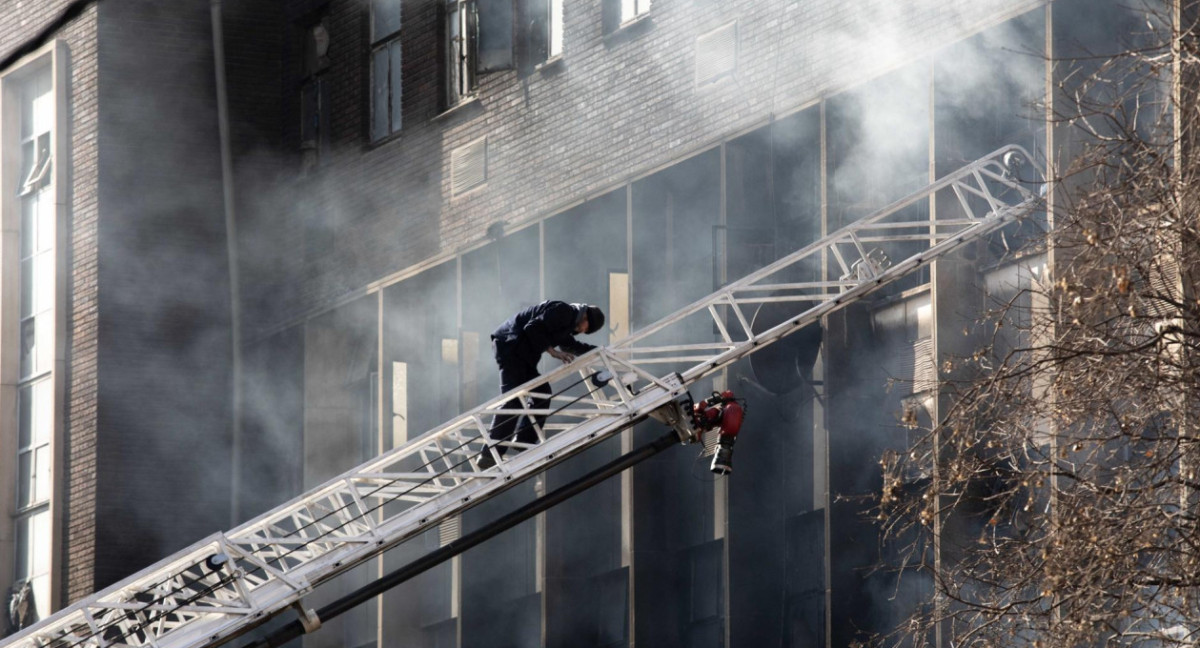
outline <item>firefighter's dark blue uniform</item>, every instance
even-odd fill
[[[495,359],[499,368],[501,393],[507,392],[539,376],[537,365],[543,353],[555,346],[577,356],[594,349],[593,345],[578,341],[574,337],[580,318],[586,316],[587,305],[551,300],[527,308],[514,315],[491,334]],[[536,443],[538,439],[530,417],[496,416],[488,435],[495,439],[513,439],[522,443]],[[549,398],[532,398],[530,406],[535,409],[545,409],[549,404]],[[513,399],[504,405],[506,409],[521,408],[520,399]],[[540,385],[534,391],[550,394],[550,385]],[[538,426],[544,423],[546,416],[535,416]],[[521,421],[513,437],[513,431],[519,417]],[[502,454],[504,450],[502,446],[496,449]]]

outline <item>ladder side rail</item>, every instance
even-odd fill
[[[1008,153],[1016,153],[1032,159],[1022,146],[1008,145],[948,175],[921,189],[893,202],[876,212],[845,226],[823,238],[808,245],[724,287],[719,293],[756,283],[806,259],[815,257],[821,250],[831,249],[834,254],[840,256],[839,243],[852,244],[851,235],[866,229],[941,190],[955,186],[975,192],[982,191],[991,196],[986,184],[974,188],[966,183],[981,178],[980,169],[994,167],[987,177],[1007,188],[1018,192],[1023,200],[1033,197],[1022,181],[1005,177],[1002,160]],[[699,300],[609,346],[624,350],[705,307],[711,301],[711,296]],[[939,224],[936,217],[921,223],[926,227]]]
[[[315,584],[338,574],[354,565],[406,540],[484,499],[495,491],[539,473],[556,463],[626,427],[649,412],[686,391],[686,384],[676,379],[674,388],[666,389],[657,385],[639,395],[629,408],[591,419],[569,431],[550,437],[534,452],[526,452],[506,461],[498,467],[504,470],[503,479],[474,479],[460,487],[409,509],[380,525],[382,540],[374,546],[342,547],[323,556],[305,574]],[[202,644],[230,638],[245,630],[237,619],[224,619],[214,615],[205,626],[191,629],[187,636],[173,637],[162,643],[163,648],[196,646],[198,636]],[[289,588],[273,586],[259,590],[254,615],[267,618],[292,606],[301,594]]]
[[[836,298],[822,303],[786,321],[756,335],[753,339],[712,359],[706,364],[697,366],[682,372],[685,382],[691,383],[745,356],[748,345],[757,348],[768,345],[794,331],[816,322],[829,313],[864,297],[871,292],[931,262],[942,255],[1001,227],[1035,208],[1038,201],[1033,198],[1014,207],[1005,209],[993,220],[981,224],[971,231],[940,243],[919,254],[912,256],[870,280],[862,283]]]

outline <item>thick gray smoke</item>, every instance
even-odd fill
[[[406,380],[404,425],[409,438],[496,393],[496,379],[486,334],[516,310],[547,297],[608,305],[610,280],[631,276],[632,327],[644,326],[744,272],[815,238],[820,210],[820,108],[812,107],[726,145],[726,194],[720,193],[722,161],[716,148],[698,152],[632,184],[632,264],[630,268],[624,186],[488,245],[382,291],[383,333],[377,331],[378,294],[348,300],[333,313],[255,340],[258,348],[247,363],[247,428],[262,454],[247,453],[244,499],[260,510],[293,494],[307,482],[303,467],[321,464],[323,474],[359,463],[363,432],[402,442],[387,401],[372,403],[371,372],[380,365],[386,395],[403,363]],[[1034,117],[1045,86],[1043,9],[1036,2],[877,2],[847,5],[817,20],[794,2],[779,8],[777,32],[822,26],[794,46],[767,28],[747,69],[772,82],[741,88],[761,113],[787,110],[820,94],[825,95],[830,230],[854,220],[1005,143],[1020,143],[1038,155],[1043,130]],[[662,641],[701,644],[727,607],[702,596],[717,588],[737,617],[756,619],[732,630],[747,641],[788,621],[779,600],[807,600],[815,590],[763,565],[798,563],[804,579],[821,576],[823,526],[814,510],[812,406],[807,390],[760,396],[741,460],[754,467],[729,481],[732,531],[729,540],[732,591],[722,591],[722,546],[712,517],[713,485],[693,479],[693,457],[677,452],[636,472],[634,562],[640,570],[638,603],[673,620]],[[407,261],[438,253],[439,226],[421,222],[446,207],[435,190],[426,204],[395,199],[387,188],[365,190],[335,172],[284,181],[245,172],[241,189],[254,217],[241,242],[247,270],[247,324],[255,334],[288,325],[310,304],[333,294],[359,296],[378,268],[405,264],[382,257],[401,248]],[[556,623],[578,618],[578,626],[551,628],[551,637],[609,638],[611,608],[586,609],[570,593],[620,589],[630,572],[622,562],[618,493],[612,482],[547,516],[546,587]],[[875,459],[882,450],[902,446],[893,412],[879,407],[884,386],[865,310],[859,310],[842,338],[859,347],[829,397],[854,405],[832,409],[830,459],[836,495],[859,496],[877,490]],[[500,542],[467,555],[463,619],[471,642],[492,631],[523,646],[540,619],[535,579],[536,531],[528,524]],[[855,537],[873,532],[859,520],[862,506],[839,503],[833,519],[835,591],[834,615],[848,627],[880,628],[896,618],[888,582],[859,583],[859,570],[878,558],[875,545]],[[357,135],[329,152],[333,169],[354,168],[363,155],[385,155],[401,145],[364,154]],[[639,63],[637,78],[659,79],[680,73],[670,63],[651,58]],[[985,25],[988,16],[1025,7],[1030,13],[943,48]],[[547,478],[555,481],[617,451],[611,443]],[[450,606],[439,590],[438,603],[422,611],[422,622],[444,623]],[[385,407],[385,430],[370,428],[370,407]],[[294,464],[291,473],[270,474],[275,454]],[[300,429],[338,435],[310,445]],[[494,220],[513,220],[531,208],[521,203]],[[317,459],[312,452],[341,444],[343,453]],[[440,171],[422,179],[429,188],[441,185]],[[481,239],[489,221],[469,224]],[[287,164],[264,153],[265,167]],[[713,133],[728,132],[727,123],[709,124]],[[576,129],[587,129],[581,104]],[[315,395],[315,383],[336,394]],[[406,239],[405,246],[371,243]],[[753,377],[743,366],[731,375]],[[738,270],[722,278],[721,266]]]

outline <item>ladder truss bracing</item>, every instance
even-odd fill
[[[1019,178],[1014,160],[1023,159],[1028,174],[1032,159],[1022,148],[1010,145],[705,297],[650,326],[461,415],[405,445],[368,462],[228,532],[213,535],[5,640],[0,646],[18,648],[106,648],[126,645],[162,648],[195,648],[227,641],[292,606],[310,623],[300,602],[309,591],[338,574],[640,420],[683,394],[689,385],[901,277],[964,244],[1041,209],[1039,181]],[[490,440],[486,434],[493,416],[506,414],[548,415],[535,445]],[[543,409],[505,409],[511,398],[528,395],[548,384],[553,394]],[[769,302],[788,315],[773,327],[755,331],[754,310]],[[951,199],[958,208],[927,209],[933,195]],[[599,386],[590,378],[599,372],[613,378]],[[485,468],[478,462],[484,452],[496,463]],[[495,451],[500,444],[511,448],[502,458]],[[885,254],[902,260],[888,264]]]

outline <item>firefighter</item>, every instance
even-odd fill
[[[601,309],[592,305],[549,300],[520,311],[495,330],[491,335],[494,356],[499,369],[501,394],[507,392],[539,376],[537,365],[544,352],[565,363],[569,363],[577,356],[592,350],[595,346],[576,340],[574,335],[594,333],[604,326],[605,316]],[[530,417],[506,415],[496,416],[489,431],[489,436],[496,440],[514,439],[521,443],[536,443],[538,439]],[[480,469],[486,469],[495,464],[492,455],[485,451],[479,462]],[[530,407],[536,409],[548,408],[549,398],[531,398]],[[515,398],[503,405],[507,410],[521,407],[520,399]],[[539,385],[534,391],[550,394],[550,385]],[[534,416],[538,427],[545,423],[545,415]],[[497,446],[496,450],[502,457],[507,447]]]

